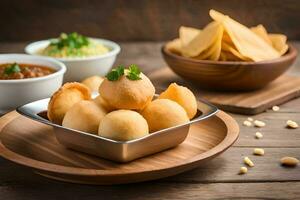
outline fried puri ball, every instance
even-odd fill
[[[137,112],[129,110],[117,110],[112,112],[111,112],[104,117],[101,122],[99,128],[98,135],[107,138],[120,141],[127,141],[139,138],[149,134],[149,131],[147,121]]]
[[[77,130],[94,134],[97,134],[100,122],[107,113],[107,112],[104,108],[100,106],[95,102],[91,100],[83,100],[74,104],[66,113],[64,117],[62,122],[62,126],[73,129]]]
[[[149,128],[151,133],[152,132],[158,131],[160,130],[178,125],[183,124],[189,121],[189,119],[186,112],[182,106],[181,106],[177,103],[171,100],[167,99],[156,99],[146,106],[146,107],[141,113],[148,123]]]
[[[104,109],[108,112],[112,112],[111,111],[115,110],[107,101],[103,99],[101,95],[98,95],[97,97],[93,99],[93,101],[104,108],[106,108]]]
[[[155,93],[155,89],[153,85],[149,79],[145,75],[141,73],[141,80],[130,80],[124,75],[116,81],[109,81],[108,79],[104,79],[102,83],[99,88],[99,92],[103,98],[105,100],[113,107],[117,109],[126,109],[130,110],[133,109],[137,110],[142,109],[149,103],[150,103]]]
[[[63,85],[60,89],[53,94],[49,102],[47,115],[49,120],[54,123],[59,124],[61,124],[63,120],[65,113],[76,103],[82,100],[88,100],[91,98],[91,94],[89,89],[84,85],[80,83],[74,82],[70,82],[72,83],[67,83]]]
[[[175,83],[173,83],[169,85],[169,87],[165,91],[160,94],[158,98],[161,99],[168,99],[172,100],[176,102],[184,108],[188,115],[189,119],[191,119],[196,115],[197,111],[197,103],[196,98],[192,91],[190,90],[186,87],[180,86]]]
[[[96,75],[94,76],[89,77],[85,79],[81,82],[81,83],[88,87],[92,92],[97,91],[98,91],[100,85],[104,79],[101,77]]]

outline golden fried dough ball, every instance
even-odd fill
[[[145,119],[138,113],[134,111],[128,110],[116,110],[106,115],[102,120],[100,124],[98,134],[101,136],[111,139],[121,141],[126,141],[136,139],[144,136],[149,134],[148,125]]]
[[[81,82],[81,83],[88,87],[92,92],[97,91],[98,91],[100,85],[104,79],[101,77],[96,75],[94,76],[89,77],[85,79]]]
[[[178,125],[183,124],[189,121],[189,119],[185,110],[177,103],[171,100],[167,99],[156,99],[146,106],[146,107],[141,113],[143,117],[147,120],[149,126],[150,132],[153,132]]]
[[[104,100],[101,96],[102,95],[98,95],[97,97],[93,99],[94,103],[95,101],[96,103],[104,108],[106,108],[104,109],[108,112],[110,112],[116,109],[114,108]]]
[[[60,89],[53,94],[49,102],[47,115],[50,121],[57,124],[61,124],[65,114],[74,104],[82,100],[88,100],[91,98],[91,94],[89,89],[84,85],[80,83],[74,82],[70,82],[72,83],[67,83],[63,85]]]
[[[104,79],[102,83],[99,88],[99,92],[103,98],[105,100],[113,107],[119,109],[143,109],[152,99],[155,93],[155,89],[153,85],[149,79],[145,75],[141,73],[141,80],[131,80],[124,76],[120,77],[118,81],[109,81],[108,79]]]
[[[165,91],[160,94],[158,98],[161,99],[168,99],[172,100],[176,102],[184,108],[188,115],[189,119],[191,119],[196,115],[197,111],[197,103],[196,98],[192,92],[192,91],[185,87],[177,85],[176,83],[173,83],[169,85],[169,87]]]
[[[62,122],[62,126],[77,130],[94,134],[97,134],[100,122],[107,113],[107,112],[104,108],[100,106],[95,102],[91,100],[83,100],[79,102],[78,102],[71,107],[66,113],[64,117]]]

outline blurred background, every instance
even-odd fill
[[[177,37],[179,26],[183,25],[197,27],[201,28],[211,20],[207,12],[212,8],[228,14],[242,23],[249,26],[253,26],[262,23],[271,32],[280,32],[286,34],[290,40],[300,39],[300,25],[299,21],[300,17],[300,1],[296,0],[225,0],[221,1],[213,0],[110,0],[54,0],[48,1],[44,0],[28,0],[24,1],[14,0],[2,0],[0,3],[0,22],[1,26],[0,37],[0,42],[6,42],[29,41],[43,39],[57,36],[62,32],[71,32],[75,31],[89,36],[105,38],[116,41],[159,41],[168,40]]]

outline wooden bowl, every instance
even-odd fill
[[[256,62],[234,61],[221,61],[199,60],[183,57],[168,50],[165,44],[161,50],[164,58],[169,67],[177,74],[186,80],[194,82],[200,87],[208,89],[217,90],[240,91],[254,90],[257,89],[262,88],[285,72],[292,64],[295,60],[297,56],[297,50],[291,45],[289,45],[289,49],[287,53],[280,58],[266,61]]]

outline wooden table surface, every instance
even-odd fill
[[[47,179],[35,174],[26,168],[0,158],[0,199],[10,200],[19,199],[61,199],[65,198],[80,199],[194,199],[300,199],[300,166],[293,168],[285,168],[279,165],[280,158],[284,156],[292,156],[300,158],[300,129],[289,129],[285,128],[285,124],[288,119],[295,120],[300,124],[300,97],[280,106],[280,111],[276,112],[270,110],[266,112],[252,117],[256,119],[260,119],[266,122],[266,127],[262,128],[246,127],[241,124],[248,116],[232,114],[240,125],[240,137],[234,146],[220,156],[206,164],[194,170],[175,176],[155,181],[135,184],[108,186],[93,186],[64,183]],[[160,54],[161,43],[142,42],[144,43],[121,43],[122,52],[118,58],[117,64],[123,64],[127,65],[133,63],[138,64],[143,70],[147,74],[165,65]],[[0,53],[10,53],[23,52],[25,43],[0,43]],[[248,173],[244,175],[238,175],[238,171],[243,164],[243,156],[249,156],[255,162],[255,167],[249,169]],[[300,62],[299,58],[288,73],[298,75],[300,75]],[[252,156],[253,148],[260,147],[265,149],[265,156]],[[263,139],[258,140],[253,137],[256,131],[262,132],[264,136]],[[298,50],[300,49],[300,43],[294,42]]]

